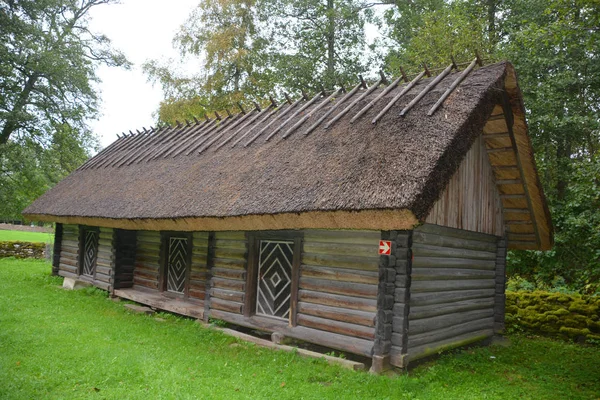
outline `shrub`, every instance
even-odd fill
[[[600,297],[575,294],[555,293],[540,291],[528,292],[506,291],[506,326],[508,331],[522,331],[556,337],[568,338],[579,342],[600,343]]]
[[[44,252],[46,247],[45,243],[32,242],[14,241],[0,241],[0,258],[7,257],[14,257],[19,259],[26,258],[44,258]]]

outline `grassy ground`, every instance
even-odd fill
[[[37,242],[41,242],[46,243],[53,242],[55,236],[51,233],[30,232],[11,230],[0,230],[0,241],[16,241]]]
[[[42,261],[1,259],[0,267],[0,399],[67,399],[79,398],[102,399],[453,399],[561,399],[597,399],[600,395],[600,349],[575,345],[539,338],[511,337],[512,345],[508,347],[493,346],[449,354],[434,362],[421,366],[407,374],[390,377],[350,371],[327,365],[321,360],[303,359],[292,353],[278,352],[239,342],[218,332],[203,327],[191,320],[162,314],[159,318],[129,314],[120,303],[110,301],[99,290],[66,291],[60,288],[61,279],[49,276],[50,265]]]

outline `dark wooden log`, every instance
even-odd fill
[[[234,259],[241,260],[245,260],[246,250],[245,248],[225,248],[217,247],[215,251],[216,258]]]
[[[205,300],[206,296],[205,288],[202,284],[202,286],[194,287],[190,287],[188,293],[189,297],[201,300]]]
[[[67,278],[78,279],[79,277],[79,275],[78,274],[61,268],[58,272],[58,275]]]
[[[455,338],[464,334],[485,329],[493,330],[494,318],[492,317],[488,317],[483,319],[465,322],[461,324],[457,324],[451,327],[435,331],[431,331],[419,334],[419,335],[409,335],[408,344],[408,353],[413,353],[413,349],[422,346],[434,346],[434,344],[444,340]]]
[[[414,234],[423,233],[428,233],[448,237],[492,243],[495,247],[497,240],[498,240],[496,236],[477,232],[469,231],[461,229],[446,227],[438,225],[432,224],[423,224],[414,230]]]
[[[473,279],[494,279],[496,275],[495,271],[491,270],[468,269],[452,268],[433,268],[413,267],[411,276],[412,280],[450,280]]]
[[[110,284],[112,281],[110,276],[108,275],[96,273],[94,280],[94,282],[99,281],[97,282],[102,282],[108,284]],[[107,290],[109,289],[104,289],[104,288],[102,289]]]
[[[178,314],[201,319],[204,317],[204,305],[202,301],[191,299],[184,301],[178,298],[174,299],[165,296],[159,291],[142,288],[142,289],[132,288],[134,289],[118,289],[114,291],[114,294],[119,297],[127,299],[150,306],[154,308],[171,312]]]
[[[243,304],[229,301],[220,299],[213,297],[211,297],[210,301],[211,315],[215,316],[215,310],[219,310],[224,311],[231,313],[240,314],[242,313],[242,308]]]
[[[345,268],[346,269],[354,269],[376,271],[378,270],[378,257],[374,258],[366,257],[361,257],[350,255],[345,256],[339,255],[331,255],[308,253],[304,252],[302,259],[303,262],[308,265]]]
[[[375,313],[327,306],[303,302],[298,302],[298,313],[344,322],[371,327],[375,327]]]
[[[190,273],[190,280],[193,281],[206,281],[210,273],[206,270],[192,270]]]
[[[235,269],[217,268],[213,268],[212,270],[212,274],[214,277],[221,278],[226,278],[240,280],[245,280],[246,278],[246,272],[242,270]]]
[[[377,309],[377,303],[375,299],[360,298],[348,296],[331,294],[307,290],[299,290],[299,302],[306,302],[350,309],[375,312]]]
[[[472,250],[460,248],[444,247],[420,243],[414,243],[411,249],[415,257],[435,257],[454,258],[473,259],[494,260],[496,257],[496,253],[489,251]]]
[[[378,259],[378,240],[368,244],[337,243],[333,243],[312,241],[306,241],[303,245],[304,252],[314,254],[344,255],[351,254],[355,256],[368,257],[375,259]]]
[[[412,282],[411,289],[411,294],[415,294],[421,292],[437,292],[461,290],[480,289],[495,288],[495,283],[493,279],[471,279],[469,280],[447,280],[425,281],[416,280]]]
[[[479,251],[492,252],[496,252],[496,244],[485,241],[471,240],[451,237],[429,233],[415,231],[413,235],[413,242],[443,247],[449,247],[453,248],[474,250]]]
[[[158,289],[158,282],[155,280],[145,279],[138,276],[134,276],[134,280],[133,281],[134,285],[137,285],[153,289]]]
[[[476,260],[460,258],[451,258],[429,257],[416,257],[416,255],[412,263],[413,268],[425,267],[434,268],[450,268],[473,269],[477,269],[495,271],[495,260]]]
[[[59,264],[59,276],[61,271],[67,272],[73,275],[78,276],[78,271],[76,267],[69,265],[65,264],[62,262],[60,263]]]
[[[412,293],[410,299],[410,307],[427,305],[440,304],[480,298],[493,298],[496,289],[490,288],[488,289],[462,290],[443,292],[439,293],[435,292]]]
[[[290,327],[285,323],[281,323],[267,318],[247,317],[218,310],[213,310],[211,313],[212,317],[224,320],[224,321],[251,328],[273,332],[277,331],[288,337],[302,340],[323,346],[352,353],[371,357],[373,345],[373,341],[333,333],[310,328],[302,326]]]
[[[63,254],[63,255],[60,260],[60,265],[67,265],[76,269],[78,267],[78,263],[77,259],[74,259],[67,257]]]
[[[210,290],[211,299],[215,298],[219,299],[236,302],[240,303],[244,303],[244,293],[236,291],[225,290],[214,288]]]
[[[297,314],[297,321],[298,325],[321,330],[352,337],[356,337],[370,340],[374,339],[375,331],[373,328],[342,322],[311,316],[304,314]]]
[[[370,285],[354,283],[323,280],[302,277],[300,280],[300,289],[317,291],[321,292],[368,298],[375,298],[377,295],[377,285]]]
[[[223,289],[227,289],[242,292],[245,290],[245,282],[243,281],[234,280],[228,279],[224,279],[213,277],[211,281],[212,287]]]
[[[214,267],[217,268],[232,269],[236,269],[245,270],[246,261],[243,259],[232,259],[214,257]]]
[[[494,298],[490,297],[481,298],[438,304],[419,306],[411,306],[409,317],[410,321],[438,316],[452,313],[463,312],[474,310],[491,309],[494,305]]]
[[[478,320],[489,317],[493,317],[494,312],[493,308],[489,308],[485,309],[473,310],[442,315],[415,320],[410,320],[409,325],[409,338],[424,333],[431,332],[451,327],[455,325],[466,323],[471,321]]]
[[[373,285],[377,285],[379,281],[378,273],[375,271],[367,271],[353,270],[338,268],[330,268],[319,266],[301,265],[301,276],[309,278],[325,279],[337,281],[360,283]]]

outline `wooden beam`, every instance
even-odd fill
[[[499,133],[490,133],[488,134],[484,133],[483,136],[484,139],[489,139],[506,138],[510,138],[510,136],[508,132],[501,132]]]
[[[509,185],[518,184],[522,184],[522,183],[521,179],[505,179],[503,180],[497,180],[496,183],[498,185]]]
[[[510,152],[513,152],[513,148],[511,147],[502,147],[498,148],[486,148],[487,152],[490,153]]]

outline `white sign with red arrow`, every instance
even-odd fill
[[[391,255],[391,241],[381,240],[380,239],[379,246],[379,254],[382,255]]]

